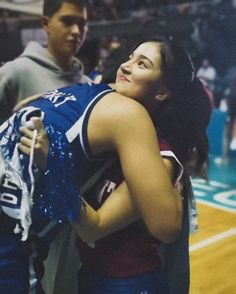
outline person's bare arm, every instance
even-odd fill
[[[89,120],[88,129],[88,136],[91,149],[94,154],[108,150],[106,149],[114,150],[118,153],[125,179],[133,201],[149,231],[153,236],[167,241],[181,228],[182,218],[175,192],[164,165],[160,154],[156,135],[156,131],[148,114],[140,104],[128,98],[122,97],[115,93],[108,95],[98,103],[92,112]]]
[[[33,123],[38,133],[37,135],[36,142],[34,149],[34,160],[37,165],[41,170],[45,170],[47,166],[47,161],[49,149],[49,140],[47,135],[44,129],[44,126],[40,118],[36,117],[32,117],[31,120]],[[28,155],[30,154],[30,150],[32,142],[33,134],[33,130],[23,125],[20,129],[21,133],[21,137],[20,141],[19,148],[22,152]]]
[[[42,94],[35,94],[37,95],[33,95],[24,99],[17,103],[13,109],[14,112],[19,110],[24,107],[31,102],[32,102],[38,99],[41,95]]]
[[[74,229],[83,240],[89,243],[94,242],[119,230],[124,228],[130,224],[137,220],[141,217],[130,195],[126,184],[123,182],[116,190],[112,192],[101,207],[96,211],[84,201],[84,206],[81,207],[80,216],[79,222],[73,224]],[[173,166],[171,161],[167,159],[164,159],[164,163],[171,178],[173,174]],[[180,213],[182,214],[182,202],[180,194],[176,188],[176,194],[177,200],[179,204]],[[159,238],[164,242],[168,241],[169,242],[174,240],[177,236],[180,230],[174,234],[166,240]]]
[[[105,202],[99,210],[95,211],[92,207],[87,204],[81,207],[80,223],[74,223],[74,227],[81,238],[88,242],[93,242],[123,228],[141,217],[129,192],[126,184],[122,183]],[[35,147],[35,152],[36,164],[42,169],[46,169],[46,162],[49,143],[46,135],[44,131],[43,124],[39,118],[32,118],[38,133],[37,141]],[[21,127],[22,135],[20,147],[20,150],[29,155],[31,142],[33,134],[32,130],[25,127]],[[174,169],[172,163],[169,159],[163,159],[164,164],[170,178],[173,180],[174,176]],[[167,240],[161,236],[157,237],[164,242],[173,240],[178,234],[181,228],[178,229],[169,236]],[[178,191],[175,191],[180,214],[182,215],[182,202]]]
[[[84,241],[89,242],[94,242],[123,228],[127,226],[135,221],[140,218],[140,216],[128,192],[127,186],[124,181],[112,194],[103,204],[96,212],[87,202],[83,201],[85,205],[82,205],[80,212],[80,218],[78,222],[73,224],[74,228],[78,234]]]
[[[176,194],[163,163],[163,161],[159,153],[156,131],[148,114],[140,104],[132,100],[114,93],[108,95],[101,100],[94,108],[89,119],[88,132],[89,144],[94,154],[112,150],[117,152],[121,163],[124,176],[133,202],[150,233],[155,237],[168,242],[180,230],[182,222],[182,216],[180,212]],[[28,145],[24,151],[22,144],[20,147],[23,152],[29,152],[30,140],[26,142]],[[48,151],[48,146],[45,151],[39,153],[45,157]],[[39,144],[39,137],[36,143]]]

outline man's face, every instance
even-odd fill
[[[202,63],[204,68],[207,68],[209,66],[209,62],[208,59],[204,59]]]
[[[43,17],[44,27],[48,35],[48,50],[56,59],[61,58],[69,59],[75,55],[82,45],[85,39],[87,30],[87,12],[86,8],[85,8],[68,3],[63,3],[61,7],[51,18]]]

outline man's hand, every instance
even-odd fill
[[[24,99],[17,103],[13,109],[13,112],[15,112],[21,109],[31,102],[32,102],[38,99],[41,95],[42,94],[37,94],[32,96],[31,96]]]
[[[19,146],[19,148],[24,154],[29,155],[30,153],[30,149],[32,144],[33,134],[34,130],[37,130],[37,135],[34,148],[34,161],[37,166],[42,170],[46,170],[47,165],[47,161],[49,149],[49,140],[44,128],[44,126],[40,118],[36,117],[32,117],[29,122],[28,126],[22,126],[20,129],[21,134],[22,134]],[[30,125],[30,124],[34,126],[30,126]]]

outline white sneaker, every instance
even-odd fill
[[[236,138],[232,140],[230,144],[230,147],[229,147],[231,151],[236,151]]]

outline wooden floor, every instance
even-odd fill
[[[236,214],[209,207],[198,203],[199,217],[199,224],[200,228],[199,232],[195,233],[190,236],[190,259],[191,277],[190,294],[232,294],[236,293]]]
[[[208,173],[210,183],[206,183],[193,179],[193,186],[196,198],[199,215],[199,232],[190,235],[190,269],[191,273],[190,284],[190,294],[236,294],[236,151],[231,151],[227,150],[228,143],[224,131],[227,114],[223,113],[217,109],[213,111],[208,131],[208,135],[210,147],[210,161]],[[223,153],[224,157],[218,157]]]
[[[205,187],[199,182],[195,184],[197,199],[197,204],[199,216],[199,232],[190,235],[190,269],[191,273],[190,294],[236,294],[236,162],[234,157],[234,160],[229,160],[227,165],[222,166],[211,164],[210,177],[214,185]]]

